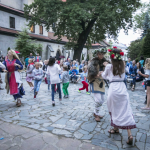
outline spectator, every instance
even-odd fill
[[[77,69],[76,71],[76,66],[73,66],[73,68],[72,73],[70,79],[71,77],[71,82],[73,78],[74,79],[75,79],[76,82],[77,80],[77,76],[76,76],[78,73]]]
[[[142,55],[139,62],[141,65],[142,68],[144,64],[144,57]]]
[[[29,63],[29,56],[27,56],[27,58],[25,60],[25,66],[27,69],[27,67]]]
[[[68,70],[70,70],[71,64],[71,60],[72,59],[68,58],[68,61],[64,64],[68,66]]]
[[[143,67],[142,67],[140,62],[138,62],[137,65],[137,71],[136,82],[138,82],[143,81],[144,77],[137,73],[140,71],[143,75],[144,74],[144,70]]]
[[[29,58],[34,59],[34,57],[32,53],[31,52]]]
[[[41,60],[41,55],[40,57],[38,52],[37,55],[35,58],[35,62],[40,62]]]
[[[84,65],[84,61],[83,59],[79,67],[79,72],[81,73],[83,70]]]
[[[138,74],[142,76],[146,79],[147,85],[147,103],[146,107],[141,108],[141,109],[146,110],[150,110],[150,58],[147,58],[145,63],[145,67],[146,69],[145,74],[144,74],[139,71],[138,70]]]
[[[134,91],[135,89],[135,84],[137,72],[137,68],[135,60],[133,60],[132,65],[131,67],[130,65],[129,72],[130,74],[132,79],[133,79],[132,83],[133,83],[131,90]]]
[[[129,57],[128,59],[128,63],[127,61],[126,66],[130,67],[129,68],[129,70],[131,65],[132,65],[131,59]]]

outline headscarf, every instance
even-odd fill
[[[147,58],[145,64],[145,68],[149,70],[150,70],[150,58]]]

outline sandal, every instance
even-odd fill
[[[100,119],[103,119],[103,116],[98,115]],[[93,116],[96,117],[97,116],[94,112]]]
[[[127,144],[132,145],[133,141],[133,136],[131,135],[128,137],[128,141],[126,142]]]
[[[0,88],[0,90],[4,90],[4,88]]]
[[[111,134],[119,133],[119,129],[115,130],[116,129],[110,129],[108,132]]]
[[[17,101],[17,105],[16,103],[17,107],[19,107],[21,106],[21,100],[19,98]]]
[[[133,87],[130,89],[133,91],[136,89]]]

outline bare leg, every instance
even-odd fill
[[[31,81],[30,83],[31,87],[34,87],[33,83]]]
[[[150,108],[150,86],[147,86],[147,106],[145,107]]]
[[[31,88],[30,82],[27,81],[27,82]]]
[[[132,145],[133,139],[133,137],[130,129],[127,129],[128,135],[128,139],[127,144],[128,144]]]

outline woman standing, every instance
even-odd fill
[[[108,79],[109,79],[110,83],[110,85],[108,93],[107,104],[108,110],[110,114],[111,118],[111,126],[115,127],[107,132],[111,133],[109,134],[119,133],[119,129],[127,129],[128,135],[128,139],[127,144],[132,144],[133,140],[133,137],[131,133],[131,129],[136,128],[136,125],[133,117],[132,112],[130,105],[128,92],[124,82],[125,74],[125,66],[121,58],[124,54],[122,51],[117,49],[117,47],[109,50],[112,64],[104,63],[104,64],[106,67],[104,72],[101,72],[103,78]]]
[[[142,108],[142,109],[146,110],[150,110],[150,58],[147,58],[145,64],[145,68],[146,66],[145,70],[146,68],[145,73],[144,75],[140,70],[138,73],[140,75],[144,77],[145,77],[146,81],[147,85],[146,83],[147,89],[147,103],[146,107]]]
[[[50,78],[52,93],[52,105],[55,106],[54,96],[55,90],[55,84],[57,84],[57,90],[59,94],[59,99],[61,102],[62,96],[61,95],[60,80],[59,75],[61,71],[60,66],[57,64],[55,64],[55,57],[54,59],[53,57],[49,59],[47,70],[47,74],[51,75],[50,76]]]
[[[20,76],[19,70],[22,70],[23,68],[23,66],[20,61],[18,56],[14,50],[9,50],[8,52],[7,59],[5,59],[4,64],[6,67],[5,73],[6,72],[7,72],[6,75],[5,79],[6,85],[7,94],[10,90],[10,95],[13,95],[14,99],[18,101],[17,102],[16,104],[19,108],[21,106],[21,102],[20,98],[22,98],[22,95],[25,95],[24,88],[23,90],[22,82]]]

